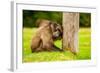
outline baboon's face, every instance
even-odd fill
[[[51,23],[51,27],[53,35],[53,39],[58,39],[62,37],[63,32],[62,28],[63,29],[61,25],[53,22]]]

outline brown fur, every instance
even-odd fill
[[[52,31],[56,28],[52,28],[51,25],[51,24],[54,25],[54,24],[50,22],[52,21],[45,20],[38,20],[38,25],[39,27],[37,31],[35,36],[33,38],[32,36],[31,48],[32,52],[46,51],[60,51],[62,50],[54,45],[53,34],[54,31]]]

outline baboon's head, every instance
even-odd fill
[[[43,19],[38,19],[36,22],[37,26],[41,27],[45,26],[43,27],[49,26],[51,31],[52,31],[52,36],[54,40],[57,39],[61,38],[63,33],[63,30],[62,25],[59,24],[55,22],[49,20]]]
[[[62,25],[58,24],[55,22],[51,22],[50,25],[51,23],[51,27],[53,35],[53,39],[56,40],[54,39],[58,39],[62,38],[63,32],[63,30]]]

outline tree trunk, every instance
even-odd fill
[[[73,53],[76,54],[78,51],[78,37],[79,23],[79,13],[76,13],[72,12],[74,13],[70,12],[64,12],[63,15],[63,50],[69,50]]]

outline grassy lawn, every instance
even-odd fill
[[[79,33],[79,53],[77,55],[73,55],[72,53],[68,51],[64,52],[43,52],[35,53],[31,53],[30,44],[32,36],[35,34],[36,28],[31,29],[33,28],[24,28],[23,31],[23,62],[37,62],[52,61],[58,61],[73,60],[84,60],[91,59],[91,33],[90,28],[80,28]],[[55,42],[55,45],[61,48],[62,46],[61,40],[59,40]]]

